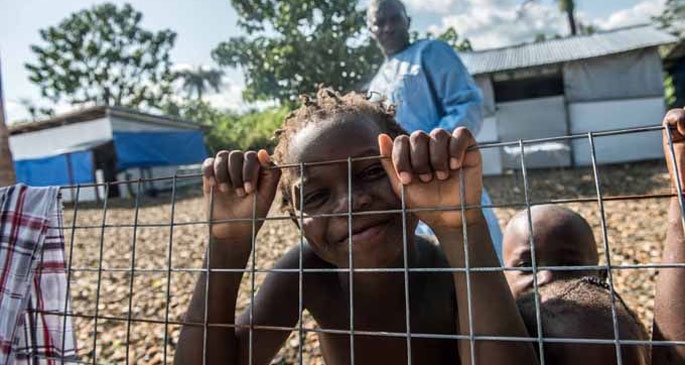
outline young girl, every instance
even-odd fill
[[[302,277],[302,306],[317,320],[322,351],[327,364],[350,364],[350,289],[352,285],[354,326],[354,360],[356,364],[406,364],[408,353],[406,331],[413,333],[410,344],[413,364],[469,364],[471,359],[470,324],[474,335],[527,337],[526,330],[501,271],[473,272],[470,276],[471,324],[469,320],[469,299],[465,272],[413,272],[408,275],[409,308],[405,308],[405,264],[411,268],[465,268],[464,231],[468,234],[468,254],[470,267],[499,267],[481,209],[468,209],[462,217],[461,205],[478,206],[482,189],[481,157],[472,135],[463,127],[452,132],[440,129],[404,135],[390,111],[353,93],[343,96],[321,89],[315,100],[305,99],[303,106],[286,119],[273,159],[280,165],[294,164],[297,168],[276,169],[266,151],[223,151],[205,161],[203,172],[208,215],[214,221],[242,218],[246,221],[212,224],[209,263],[212,269],[244,269],[251,251],[254,198],[257,218],[266,217],[279,185],[290,215],[307,238],[301,253],[299,243],[280,259],[275,269],[288,269],[292,272],[270,272],[256,295],[253,307],[252,363],[268,364],[290,333],[282,328],[295,328],[299,315],[299,279],[300,255],[304,269],[330,269],[326,272],[307,272]],[[209,323],[225,325],[208,327],[206,351],[203,355],[203,326],[185,325],[176,354],[176,364],[201,363],[204,355],[209,363],[245,364],[249,362],[250,330],[249,309],[235,320],[235,304],[242,273],[212,272],[207,294],[204,273],[199,279],[185,320],[203,324],[206,304]],[[536,360],[532,343],[478,340],[474,344],[474,358],[480,364],[533,364]],[[419,219],[434,231],[440,246],[413,234]],[[389,272],[354,272],[351,284],[348,269],[351,243],[354,269],[379,268]],[[426,334],[464,335],[466,339],[459,341],[430,337]],[[299,163],[308,164],[300,177]],[[409,213],[403,214],[402,194]],[[420,209],[451,206],[449,210]],[[384,332],[392,335],[375,335],[368,332]],[[317,162],[338,160],[332,163],[311,164]],[[256,221],[257,231],[264,220]]]

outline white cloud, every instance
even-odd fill
[[[10,125],[18,121],[25,120],[29,119],[29,114],[23,106],[19,103],[15,101],[9,100],[5,100],[5,107],[7,124]]]
[[[238,110],[242,108],[245,103],[244,102],[242,96],[243,87],[245,86],[231,83],[231,84],[226,83],[220,92],[209,94],[203,97],[204,100],[216,108],[223,109]]]
[[[445,14],[450,12],[461,2],[457,0],[405,0],[404,2],[408,9],[409,13],[418,12],[424,12],[440,14]]]
[[[21,120],[25,120],[29,119],[29,114],[27,110],[22,105],[15,101],[9,100],[5,100],[5,116],[7,119],[7,124],[9,125],[16,122]]]
[[[248,103],[243,100],[242,93],[245,87],[242,77],[236,70],[229,70],[223,69],[227,72],[223,77],[219,93],[211,89],[203,95],[203,100],[216,108],[223,110],[229,110],[237,112],[243,112],[252,109],[261,109],[267,107],[276,105],[275,102],[266,102]],[[195,65],[187,63],[177,63],[171,66],[171,70],[176,72],[187,70],[194,70],[200,67],[204,69],[214,68],[209,64],[203,64]],[[177,81],[175,85],[179,94],[183,95],[184,91],[180,90],[181,82]]]
[[[433,33],[440,32],[449,27],[454,27],[461,36],[470,39],[475,50],[488,49],[533,41],[538,33],[550,36],[558,34],[564,36],[570,34],[566,17],[559,9],[555,2],[541,0],[526,2],[518,0],[406,0],[407,4],[412,10],[427,13],[438,13],[436,9],[449,8],[450,15],[443,15],[439,24],[431,26],[427,29]],[[652,16],[659,14],[663,10],[665,0],[643,0],[632,7],[619,10],[604,18],[592,17],[580,9],[576,14],[577,20],[583,24],[592,24],[601,29],[609,29],[650,22]]]
[[[188,63],[173,63],[175,64],[171,65],[170,70],[173,72],[177,72],[191,70],[195,68],[194,66]]]
[[[605,19],[597,19],[593,22],[598,25],[601,29],[612,29],[632,25],[651,22],[651,17],[660,14],[664,8],[665,0],[643,0],[631,8],[619,10],[611,14]]]
[[[533,40],[537,34],[551,35],[568,33],[566,21],[556,5],[545,2],[531,2],[522,7],[520,1],[510,0],[466,0],[462,10],[453,15],[443,17],[440,25],[430,27],[430,31],[437,32],[453,26],[460,35],[470,39],[475,49],[485,49],[515,44]]]
[[[19,122],[30,121],[31,117],[26,107],[18,100],[13,100],[5,100],[6,116],[7,124],[10,125]],[[92,105],[76,106],[63,102],[61,102],[56,104],[36,102],[36,99],[26,98],[29,100],[36,106],[40,108],[52,108],[52,109],[56,115],[62,114],[85,107],[91,106]],[[41,119],[46,117],[40,116]]]
[[[220,92],[204,95],[202,99],[218,109],[235,111],[236,112],[245,112],[252,109],[256,109],[260,110],[269,107],[276,106],[277,102],[262,102],[250,103],[243,101],[242,94],[245,86],[241,83],[235,83],[224,80],[224,85]]]

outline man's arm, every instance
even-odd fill
[[[660,268],[657,280],[653,340],[674,341],[685,341],[685,268]],[[673,192],[677,194],[675,166],[679,169],[681,188],[685,182],[685,131],[685,110],[679,109],[670,111],[665,118],[663,124],[666,128],[671,128],[675,155],[674,161],[665,131],[663,139],[665,155],[671,178]],[[662,257],[662,264],[685,264],[685,236],[683,232],[682,217],[678,197],[673,197],[670,202],[666,240]],[[652,364],[681,364],[685,362],[685,346],[660,346],[652,346]]]
[[[441,108],[445,115],[441,118],[437,127],[451,131],[460,126],[468,128],[474,136],[478,134],[482,126],[483,121],[481,112],[482,94],[480,90],[454,50],[444,42],[434,41],[427,47],[423,56],[423,68],[433,89],[433,96],[438,99]]]

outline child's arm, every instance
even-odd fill
[[[460,171],[464,176],[464,204],[474,206],[479,205],[482,189],[482,168],[480,152],[476,149],[469,149],[477,143],[469,131],[463,127],[455,130],[452,135],[441,129],[432,131],[430,135],[416,131],[411,137],[401,136],[392,141],[387,135],[380,135],[379,140],[381,155],[392,155],[392,161],[382,160],[397,194],[401,194],[401,185],[404,184],[407,207],[413,208],[443,206],[456,207],[456,211],[417,212],[418,218],[427,223],[436,234],[450,265],[455,268],[464,268],[464,247],[463,232],[467,229],[470,267],[500,267],[492,245],[486,222],[480,209],[470,209],[466,211],[466,222],[462,221],[460,193]],[[474,335],[487,335],[529,337],[502,272],[496,271],[484,273],[471,273],[470,281]],[[475,345],[475,356],[478,362],[484,364],[535,364],[537,360],[532,345],[527,342],[479,341]],[[468,296],[466,285],[466,274],[457,271],[453,275],[457,297],[459,334],[469,335]],[[470,341],[460,341],[459,351],[462,364],[470,364]]]
[[[678,341],[685,341],[685,268],[660,268],[657,280],[653,340]],[[679,169],[681,187],[685,187],[685,144],[685,111],[681,109],[669,111],[664,120],[663,125],[671,130],[675,155],[675,162],[673,160],[666,133],[663,134],[664,151],[671,178],[673,192],[677,193],[674,165]],[[666,240],[662,257],[663,264],[685,263],[685,237],[683,230],[681,212],[678,197],[672,197],[670,203]],[[652,346],[652,364],[680,364],[685,362],[685,346],[659,346]]]
[[[271,160],[265,150],[258,153],[251,151],[245,153],[238,151],[220,151],[215,158],[208,158],[203,165],[203,187],[208,215],[214,221],[220,220],[252,218],[254,198],[256,198],[256,214],[259,219],[266,216],[273,200],[280,175],[279,169],[268,169]],[[180,337],[175,359],[175,364],[194,364],[203,363],[204,339],[205,300],[207,294],[207,319],[209,323],[235,324],[236,298],[243,273],[215,272],[209,275],[209,292],[206,293],[206,274],[202,273],[199,277],[185,318],[186,322],[197,323],[201,326],[187,325],[183,327]],[[240,222],[218,223],[211,225],[211,237],[205,264],[210,260],[210,269],[244,269],[251,252],[252,235],[253,229],[251,221]],[[246,363],[247,351],[245,337],[248,330],[228,327],[209,327],[207,331],[206,344],[206,357],[209,364],[216,363],[229,364]],[[253,350],[272,354],[277,350],[261,347]],[[264,221],[257,221],[255,227],[258,231]],[[279,332],[274,333],[283,337],[282,341],[286,338]],[[211,204],[213,211],[208,213]],[[212,187],[214,192],[211,200]]]

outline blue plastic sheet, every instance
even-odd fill
[[[91,151],[79,151],[77,152],[63,154],[41,158],[19,160],[15,161],[15,166],[17,181],[32,186],[40,186],[63,185],[94,183],[93,158]]]
[[[207,156],[203,135],[200,130],[192,131],[165,131],[143,132],[139,131],[133,132],[114,132],[113,136],[117,157],[117,170],[136,167],[175,166],[201,163]]]

